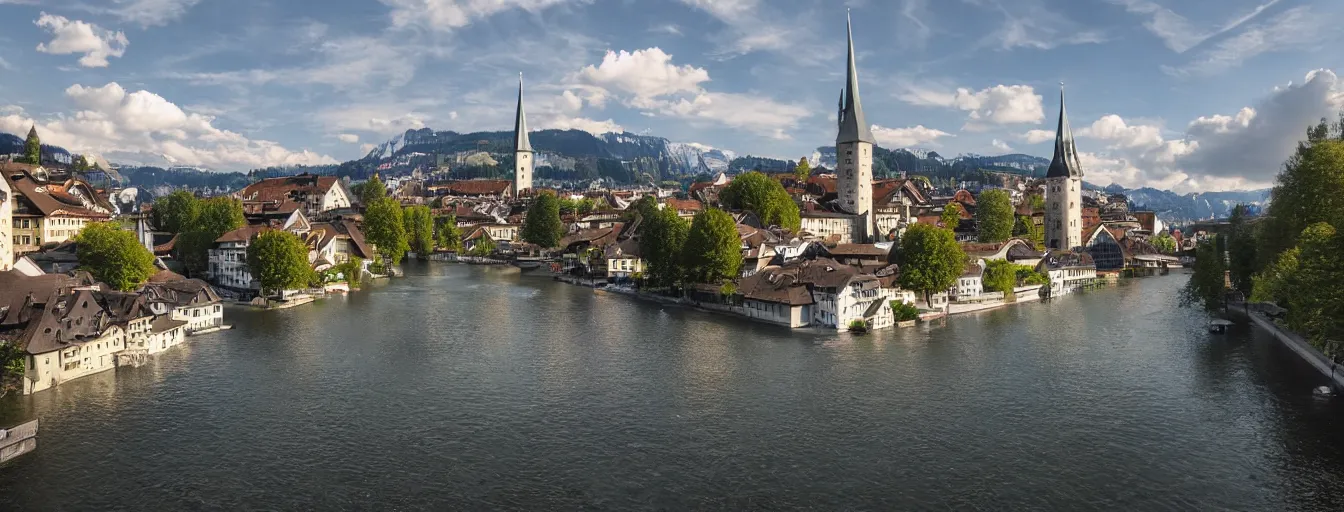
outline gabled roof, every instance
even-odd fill
[[[477,196],[490,195],[503,195],[510,190],[512,186],[512,182],[505,180],[464,180],[448,183],[445,187],[451,195]]]
[[[110,218],[110,210],[100,211],[89,208],[83,201],[69,193],[70,188],[80,184],[87,190],[92,191],[86,184],[70,180],[62,184],[39,182],[30,172],[41,167],[31,165],[11,163],[0,163],[0,174],[9,185],[13,193],[20,196],[38,212],[43,216],[56,216],[60,215],[103,219]],[[95,196],[90,198],[90,202],[99,208],[103,208]]]
[[[243,201],[253,201],[270,202],[281,204],[288,200],[296,200],[311,194],[325,194],[333,187],[339,185],[339,180],[333,176],[319,176],[307,173],[294,176],[264,179],[245,188],[238,194]]]
[[[1055,144],[1055,152],[1047,174],[1047,178],[1080,178],[1084,175],[1076,150],[1073,135],[1067,118],[1064,100],[1064,92],[1061,86],[1060,103],[1060,113]]]
[[[275,229],[265,225],[248,225],[226,233],[222,235],[213,242],[217,243],[238,242],[250,241],[255,236],[261,233]]]

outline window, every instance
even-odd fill
[[[853,162],[852,158],[847,158],[846,160],[846,164],[853,164]]]

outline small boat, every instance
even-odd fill
[[[1233,323],[1224,319],[1214,319],[1209,322],[1208,327],[1210,333],[1219,334],[1225,334],[1228,327],[1232,326]]]
[[[1331,388],[1327,386],[1319,386],[1312,391],[1317,396],[1332,396],[1333,392]]]

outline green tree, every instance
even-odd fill
[[[752,171],[738,175],[720,194],[720,200],[726,208],[752,211],[756,213],[765,225],[775,225],[793,231],[800,230],[801,220],[799,207],[779,182],[759,172]]]
[[[1250,298],[1253,302],[1272,302],[1287,309],[1291,306],[1290,301],[1301,284],[1298,280],[1300,249],[1295,247],[1279,254],[1277,258],[1254,276],[1253,281],[1252,294]]]
[[[929,304],[932,294],[947,291],[964,272],[966,257],[951,230],[938,228],[924,224],[916,224],[909,227],[901,240],[896,257],[900,270],[899,284],[906,289],[920,292]]]
[[[1151,244],[1163,254],[1171,254],[1175,253],[1177,249],[1175,239],[1168,232],[1163,231],[1150,240]]]
[[[940,222],[945,229],[954,230],[959,226],[961,219],[962,208],[960,204],[955,202],[950,202],[945,206],[940,218]]]
[[[545,248],[553,248],[558,246],[564,233],[564,226],[560,218],[560,201],[554,194],[548,193],[537,194],[528,209],[520,235],[523,241]]]
[[[577,202],[576,209],[578,214],[582,215],[586,215],[593,212],[597,207],[597,202],[590,198],[585,198]]]
[[[696,282],[705,283],[720,283],[737,277],[742,264],[741,239],[737,231],[736,223],[730,214],[715,208],[711,208],[697,214],[692,221],[682,253],[682,260],[690,278]]]
[[[81,155],[74,159],[73,166],[75,171],[81,173],[90,171],[92,167],[86,157]]]
[[[1344,225],[1344,201],[1339,200],[1344,194],[1344,141],[1324,138],[1327,132],[1327,124],[1323,122],[1309,132],[1308,140],[1301,142],[1295,154],[1291,156],[1278,176],[1260,233],[1260,265],[1274,260],[1278,254],[1297,245],[1297,238],[1308,226],[1320,222],[1329,222],[1336,226]]]
[[[811,172],[811,167],[809,162],[806,157],[801,157],[794,171],[796,180],[800,183],[804,183],[809,179]]]
[[[361,285],[363,270],[363,259],[356,257],[351,257],[348,261],[338,264],[332,268],[332,272],[340,275],[340,279],[342,279],[348,284],[351,289],[358,289]]]
[[[1182,305],[1189,306],[1198,306],[1207,311],[1215,311],[1221,309],[1224,304],[1226,285],[1226,266],[1221,248],[1222,243],[1215,240],[1206,240],[1199,243],[1196,253],[1196,260],[1194,266],[1194,273],[1181,293]]]
[[[986,267],[982,277],[984,291],[1000,292],[1011,301],[1017,282],[1017,266],[1006,260],[991,260],[986,263]]]
[[[1229,275],[1233,288],[1248,296],[1252,295],[1253,281],[1253,276],[1257,269],[1257,244],[1254,233],[1247,221],[1247,208],[1243,205],[1237,205],[1234,209],[1230,219],[1228,238],[1228,265]]]
[[[36,165],[41,165],[42,160],[41,142],[34,125],[30,130],[25,141],[24,153],[20,160],[21,163],[26,163]]]
[[[190,275],[200,277],[208,268],[208,250],[213,247],[214,241],[224,234],[242,227],[246,224],[241,201],[228,197],[215,197],[200,201],[194,218],[179,236],[176,247],[179,256]]]
[[[1044,238],[1043,227],[1036,225],[1032,217],[1026,216],[1017,216],[1013,230],[1013,236],[1032,241],[1037,248],[1044,247]]]
[[[441,250],[455,252],[459,250],[461,246],[461,233],[459,229],[456,225],[456,220],[455,215],[441,216],[435,219],[435,241],[437,248]]]
[[[154,222],[159,230],[177,234],[185,231],[190,227],[194,225],[200,209],[200,202],[193,194],[184,190],[180,190],[158,198],[154,201],[152,212]]]
[[[132,291],[141,286],[156,270],[154,266],[154,255],[140,244],[133,232],[122,230],[115,222],[99,222],[86,225],[76,238],[77,254],[81,268],[90,272],[96,279],[122,291]]]
[[[639,241],[642,258],[648,263],[647,280],[650,285],[656,287],[667,287],[676,286],[684,280],[686,274],[681,258],[691,224],[679,217],[673,208],[655,209],[650,215],[644,218],[640,233]]]
[[[1292,290],[1288,318],[1290,327],[1301,333],[1328,357],[1343,356],[1341,344],[1344,340],[1344,291],[1337,285],[1344,282],[1344,236],[1328,223],[1321,222],[1312,225],[1305,229],[1299,238],[1299,264],[1294,281],[1301,285]]]
[[[637,214],[645,219],[651,218],[659,209],[657,199],[653,196],[647,195],[641,197],[628,207],[622,217],[624,222],[629,222],[633,221]]]
[[[496,248],[496,245],[494,239],[487,235],[480,238],[475,244],[469,252],[469,255],[479,257],[487,257],[493,254]]]
[[[263,292],[280,292],[284,290],[301,288],[309,284],[313,273],[308,260],[308,247],[296,234],[280,230],[271,230],[262,233],[253,238],[248,246],[246,255],[248,267],[253,276],[260,281]]]
[[[979,243],[996,243],[1011,239],[1014,222],[1014,208],[1009,195],[1006,191],[996,189],[983,192],[977,200],[976,217]]]
[[[384,265],[393,266],[398,264],[410,248],[403,218],[403,211],[400,204],[396,199],[386,198],[376,199],[366,207],[363,229],[367,240],[375,245],[377,253],[381,256]]]
[[[404,228],[407,235],[410,250],[415,251],[420,258],[425,258],[434,251],[435,244],[434,221],[432,212],[427,206],[417,205],[405,209],[403,213]]]
[[[378,201],[388,197],[387,189],[376,174],[360,186],[359,195],[361,204],[367,207]]]

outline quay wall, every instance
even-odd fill
[[[1254,324],[1267,331],[1287,347],[1293,351],[1330,381],[1330,385],[1337,391],[1344,390],[1344,366],[1335,367],[1332,361],[1299,335],[1281,327],[1268,318],[1261,312],[1250,309],[1243,304],[1240,309],[1231,305],[1228,310],[1244,315],[1250,318]]]

